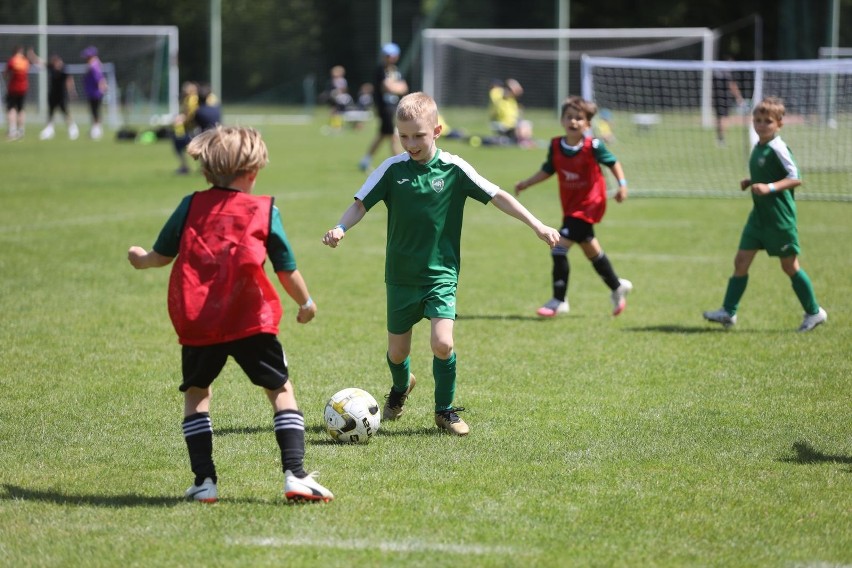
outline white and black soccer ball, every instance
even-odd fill
[[[378,404],[372,395],[360,388],[346,388],[334,394],[327,403],[324,412],[324,419],[326,430],[334,440],[344,443],[368,443],[372,437],[379,430],[381,418]]]

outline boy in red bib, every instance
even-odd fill
[[[573,244],[578,243],[589,261],[610,290],[614,316],[619,315],[626,307],[625,296],[634,288],[630,281],[618,277],[596,238],[593,226],[601,221],[606,208],[606,181],[599,166],[600,162],[610,168],[619,183],[619,189],[615,196],[617,202],[623,202],[627,196],[627,184],[621,165],[600,140],[587,135],[591,130],[591,121],[597,110],[596,104],[572,95],[562,104],[561,121],[566,136],[552,138],[546,162],[534,175],[517,183],[515,189],[517,194],[557,173],[563,216],[560,244],[552,249],[553,267],[553,298],[536,311],[541,317],[552,317],[569,311],[567,293],[570,270],[567,254]]]
[[[285,291],[300,306],[296,320],[303,324],[313,320],[317,309],[299,270],[272,197],[251,195],[259,171],[268,161],[267,149],[257,130],[219,126],[192,139],[186,152],[201,163],[202,170],[212,187],[185,197],[161,231],[151,252],[134,245],[128,252],[128,260],[137,269],[168,266],[174,259],[168,291],[168,310],[182,347],[184,407],[183,431],[195,480],[185,496],[200,502],[218,501],[217,477],[212,455],[213,430],[210,415],[211,385],[231,356],[255,384],[263,388],[274,410],[273,423],[285,477],[284,490],[287,500],[331,501],[333,495],[304,470],[305,435],[304,418],[297,405],[284,351],[277,337],[282,311],[280,300],[263,267],[267,255]]]

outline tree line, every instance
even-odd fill
[[[314,78],[319,88],[332,65],[344,65],[351,83],[368,82],[378,58],[380,29],[379,0],[220,0],[222,19],[222,61],[223,99],[262,102],[298,101],[305,96],[307,78]],[[819,47],[830,45],[833,0],[661,0],[638,2],[634,0],[569,0],[571,28],[668,27],[708,27],[720,31],[721,49],[738,59],[795,59],[816,57]],[[180,78],[205,81],[210,79],[210,0],[47,0],[48,25],[176,25],[180,31]],[[446,28],[552,28],[556,25],[558,0],[463,0],[392,0],[392,39],[405,50],[413,45],[423,26]],[[7,24],[37,24],[38,0],[0,1],[0,22]],[[840,0],[840,46],[852,45],[852,29],[841,24],[852,9],[852,0]],[[417,88],[416,75],[410,77]]]

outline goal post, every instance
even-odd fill
[[[86,68],[80,57],[81,51],[90,45],[96,45],[110,89],[104,102],[106,123],[115,128],[123,122],[149,122],[164,114],[173,115],[178,114],[179,96],[178,52],[178,28],[174,26],[48,25],[0,25],[0,54],[10,54],[15,44],[34,48],[45,64],[53,54],[59,55],[66,63],[66,71],[74,78],[78,93],[82,96],[81,78]],[[31,85],[26,99],[38,118],[45,120],[47,109],[47,71],[45,65],[31,66]],[[5,65],[6,55],[0,63]]]
[[[751,124],[750,108],[765,96],[779,96],[787,107],[781,135],[791,148],[802,173],[804,185],[797,198],[852,201],[852,162],[847,158],[852,147],[852,60],[724,61],[686,61],[584,56],[582,66],[582,95],[612,117],[609,125],[615,134],[612,149],[630,172],[631,191],[657,195],[722,196],[736,194],[737,182],[748,175],[748,157],[756,139]],[[724,138],[718,139],[715,112],[710,126],[705,119],[712,75],[721,73],[736,82],[746,105],[738,106],[729,98],[728,114],[722,118]]]
[[[560,101],[569,95],[579,93],[580,61],[582,54],[625,57],[656,57],[670,59],[713,60],[716,38],[710,28],[523,29],[444,29],[430,28],[422,31],[422,89],[434,97],[440,106],[483,106],[490,81],[495,79],[504,80],[511,77],[519,81],[525,90],[523,104],[528,107],[558,109]]]

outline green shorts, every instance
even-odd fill
[[[407,332],[418,322],[425,317],[429,319],[436,318],[456,319],[456,283],[439,283],[434,285],[424,286],[402,286],[386,284],[387,294],[387,329],[390,334],[403,334]]]
[[[800,249],[797,228],[793,227],[786,229],[782,228],[760,229],[754,227],[751,223],[747,223],[743,230],[739,246],[739,250],[755,250],[766,249],[768,256],[785,257],[800,254]]]

